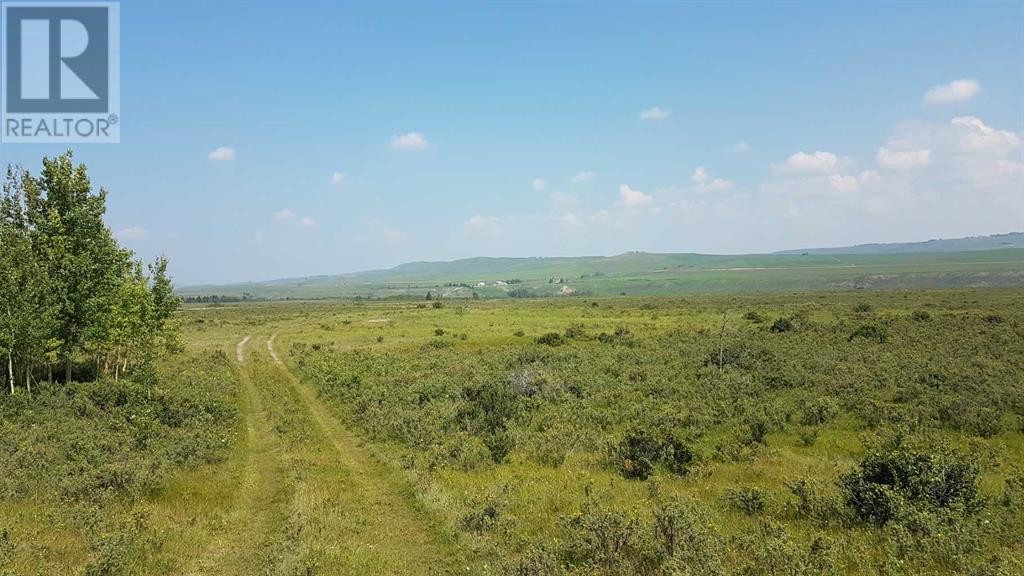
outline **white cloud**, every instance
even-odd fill
[[[695,170],[690,180],[692,186],[695,190],[704,191],[710,190],[715,191],[727,190],[731,189],[735,186],[731,181],[719,178],[712,178],[707,170],[704,166],[698,166]]]
[[[961,149],[970,150],[1012,150],[1021,144],[1020,136],[1012,132],[994,129],[986,124],[979,118],[971,116],[953,118],[950,123],[960,134]]]
[[[114,237],[118,240],[126,241],[141,240],[145,239],[147,236],[147,232],[143,227],[137,226],[128,226],[114,232]]]
[[[571,178],[571,182],[574,184],[578,184],[591,181],[596,177],[596,173],[592,171],[580,171]]]
[[[405,134],[392,136],[390,143],[391,147],[397,149],[425,149],[429,146],[429,142],[425,138],[423,134],[418,132],[410,132]]]
[[[331,185],[340,185],[344,183],[346,179],[346,175],[341,172],[334,172],[331,177]]]
[[[274,218],[278,220],[291,220],[295,218],[296,214],[290,209],[285,208],[280,210],[274,214]]]
[[[841,159],[832,173],[783,173],[784,177],[761,184],[762,212],[785,219],[793,237],[805,237],[808,244],[836,244],[871,240],[886,241],[888,230],[898,226],[905,238],[984,234],[1000,230],[1019,228],[1019,218],[1024,209],[1024,155],[1019,134],[991,127],[977,117],[958,117],[947,123],[908,122],[901,125],[899,135],[878,148],[877,161],[882,171],[847,172]]]
[[[981,89],[978,80],[968,79],[957,79],[945,85],[936,86],[926,92],[924,99],[927,104],[939,104],[965,101],[970,99],[977,95]]]
[[[801,151],[789,156],[783,164],[774,164],[773,168],[776,172],[790,174],[826,174],[835,172],[839,167],[840,160],[835,153],[820,151],[816,151],[813,153],[806,153]]]
[[[930,149],[908,150],[894,150],[884,146],[878,150],[876,159],[879,165],[885,168],[900,170],[912,169],[916,167],[929,165],[931,153]]]
[[[637,208],[652,205],[654,201],[653,197],[641,191],[631,189],[628,185],[623,184],[619,186],[620,201],[621,205],[627,208]]]
[[[316,220],[310,217],[302,217],[298,222],[298,226],[306,228],[314,228],[318,226],[318,224]]]
[[[749,151],[750,147],[746,142],[741,141],[733,146],[733,151],[740,154],[743,154]]]
[[[235,156],[235,150],[230,147],[225,147],[221,146],[208,153],[207,158],[212,161],[220,161],[233,160]]]
[[[533,190],[537,190],[538,191],[546,189],[547,184],[545,180],[540,178],[535,178],[532,182],[532,186]]]
[[[671,114],[671,110],[666,108],[656,107],[652,107],[641,112],[639,117],[641,120],[658,121],[667,119]]]

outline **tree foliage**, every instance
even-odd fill
[[[116,379],[127,370],[146,369],[159,350],[174,349],[178,340],[168,320],[179,304],[167,271],[167,259],[161,256],[149,268],[149,276],[130,250],[120,247],[104,220],[107,191],[94,192],[84,164],[75,165],[70,152],[55,158],[44,158],[38,177],[21,168],[8,167],[0,201],[0,350],[5,362],[5,376],[12,395],[20,382],[28,390],[39,374],[51,375],[54,365],[63,365],[65,381],[70,382],[75,367],[92,367],[91,373],[112,374]]]

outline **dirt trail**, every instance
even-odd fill
[[[251,336],[245,336],[236,346],[236,359],[239,365],[244,364],[244,349],[249,340],[250,340]]]
[[[344,567],[343,573],[361,574],[366,573],[404,575],[465,573],[469,568],[457,561],[453,544],[439,537],[437,530],[413,506],[411,490],[385,466],[373,458],[357,436],[343,426],[318,399],[315,391],[298,380],[281,360],[274,348],[276,334],[267,339],[267,349],[274,365],[312,418],[320,437],[328,441],[333,452],[330,464],[332,473],[343,478],[337,481],[342,500],[331,525],[338,531],[338,543],[359,550],[348,559],[349,565]]]
[[[259,574],[267,563],[266,551],[276,538],[274,526],[283,521],[281,507],[283,484],[283,464],[275,452],[275,441],[266,417],[259,393],[245,367],[245,348],[251,337],[247,336],[237,343],[235,350],[241,389],[241,411],[245,422],[244,465],[239,475],[235,496],[230,508],[217,524],[215,533],[201,554],[184,573],[192,575],[225,575],[246,573]]]

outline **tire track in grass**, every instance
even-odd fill
[[[302,506],[308,509],[306,529],[317,542],[303,542],[310,554],[329,559],[315,564],[328,569],[317,573],[401,575],[430,575],[470,573],[454,543],[444,537],[413,507],[411,490],[361,446],[359,438],[334,418],[318,399],[315,392],[296,378],[278,356],[274,348],[275,333],[267,342],[267,350],[281,378],[308,413],[327,449],[320,473],[330,481],[326,484],[311,479]]]
[[[277,560],[272,551],[274,542],[279,539],[279,528],[286,520],[287,510],[282,509],[288,504],[287,485],[282,481],[283,468],[279,457],[275,452],[275,441],[258,391],[246,367],[245,348],[251,337],[246,335],[236,346],[237,371],[241,385],[241,408],[245,423],[244,465],[230,510],[225,514],[215,535],[186,574],[203,576],[270,573]]]

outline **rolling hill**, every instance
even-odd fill
[[[183,287],[178,292],[191,301],[204,301],[215,295],[224,299],[279,299],[424,297],[426,293],[445,298],[532,296],[631,295],[806,291],[864,289],[905,289],[959,287],[1024,287],[1024,248],[1023,233],[892,245],[881,244],[764,254],[733,255],[669,254],[630,252],[614,256],[508,258],[477,257],[452,261],[406,263],[390,269],[334,275],[229,284]]]
[[[922,242],[894,243],[877,243],[856,245],[852,246],[779,251],[774,254],[801,254],[805,253],[817,255],[828,254],[882,254],[936,252],[955,252],[1017,248],[1024,247],[1024,233],[1018,232],[1009,233],[951,239],[934,239]]]

